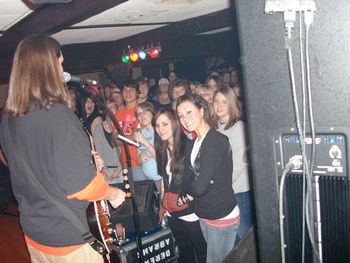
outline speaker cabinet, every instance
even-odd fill
[[[158,214],[159,210],[159,195],[157,191],[153,180],[149,180],[145,181],[138,181],[134,182],[134,191],[136,203],[139,215],[141,231],[146,231],[154,229],[158,224],[159,218]],[[116,209],[110,208],[111,219],[111,223],[115,225],[116,224],[121,223],[125,228],[126,232],[135,232],[134,221],[134,212],[132,203],[132,199],[127,199],[121,206]],[[124,186],[116,184],[120,189]]]
[[[225,258],[222,263],[258,263],[257,258],[257,248],[255,238],[255,231],[253,227],[245,234],[245,235],[240,241],[230,252]]]
[[[278,167],[278,158],[281,153],[275,142],[285,133],[296,131],[292,100],[292,96],[287,56],[284,46],[284,25],[282,13],[270,14],[264,14],[265,0],[236,0],[235,4],[241,51],[241,57],[244,79],[253,175],[253,183],[256,208],[258,242],[260,262],[273,263],[281,262],[278,210],[278,189],[280,173]],[[349,18],[350,6],[347,0],[330,1],[326,0],[316,0],[317,11],[310,29],[309,42],[313,109],[316,133],[320,130],[329,134],[341,132],[347,140],[344,146],[347,152],[349,148],[348,132],[350,125],[350,91],[349,87],[350,79],[350,22]],[[300,76],[299,49],[298,37],[299,13],[293,34],[292,46],[296,75]],[[300,100],[300,77],[296,79],[298,90],[298,96]],[[326,189],[324,195],[331,197],[336,193]],[[325,211],[327,205],[321,199],[321,212]],[[298,255],[293,255],[294,262],[302,262]],[[344,190],[344,199],[349,198],[348,190]],[[332,246],[341,246],[340,241]],[[342,177],[346,182],[349,177]],[[348,156],[344,162],[349,163]],[[342,219],[350,222],[350,218]],[[318,154],[328,154],[323,151]],[[328,262],[325,257],[323,262]],[[289,1],[278,1],[282,3]]]

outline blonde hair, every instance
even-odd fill
[[[226,130],[233,126],[241,117],[242,116],[242,112],[240,103],[236,95],[232,89],[228,87],[221,87],[223,88],[217,90],[214,94],[214,100],[215,102],[215,98],[219,93],[221,94],[226,98],[227,102],[228,111],[229,115],[229,119],[224,128]],[[215,114],[215,110],[213,110],[213,115],[216,128],[218,128],[218,124],[219,120],[218,116]]]
[[[201,92],[205,94],[210,96],[210,101],[207,102],[210,104],[214,103],[213,102],[214,94],[214,90],[206,84],[201,84],[196,88],[195,92],[196,94],[202,96],[201,93]],[[202,97],[206,99],[204,96]]]
[[[56,103],[62,103],[74,111],[74,104],[71,99],[62,78],[59,68],[59,59],[62,55],[59,43],[54,39],[45,35],[34,35],[21,41],[17,48],[14,56],[9,85],[9,94],[5,104],[5,112],[10,116],[14,117],[21,116],[29,112],[34,108],[48,108]]]

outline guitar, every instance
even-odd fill
[[[95,201],[90,203],[86,211],[87,215],[88,223],[90,230],[94,237],[100,241],[103,244],[104,248],[103,254],[111,253],[112,242],[116,240],[111,236],[114,231],[111,227],[109,207],[107,201],[103,200],[98,200],[100,201]]]
[[[86,211],[87,215],[88,224],[91,232],[94,236],[97,239],[103,244],[104,248],[104,253],[111,253],[112,249],[112,245],[121,244],[126,241],[125,236],[125,228],[121,224],[117,224],[113,230],[112,225],[110,218],[110,213],[108,204],[106,200],[98,200],[90,203]],[[127,193],[127,197],[131,198],[130,192],[128,189],[128,170],[124,168],[123,173],[124,183],[124,187]]]

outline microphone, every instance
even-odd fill
[[[131,140],[119,134],[118,135],[117,137],[119,137],[117,138],[124,141],[137,147],[140,147],[140,143],[139,145],[138,143]]]
[[[63,79],[65,83],[70,82],[86,83],[94,85],[97,85],[97,81],[95,80],[91,80],[89,79],[83,80],[80,78],[76,76],[74,76],[67,72],[64,72],[63,75]]]
[[[80,94],[88,97],[92,95],[92,93],[87,89],[86,89],[85,85],[81,80],[80,78],[72,76],[68,72],[64,72],[63,75],[63,81],[64,83],[73,82],[79,84],[77,85],[71,85],[70,88],[71,88]]]

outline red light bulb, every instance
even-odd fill
[[[152,48],[149,52],[149,54],[151,58],[155,58],[159,57],[159,50],[156,48]]]

